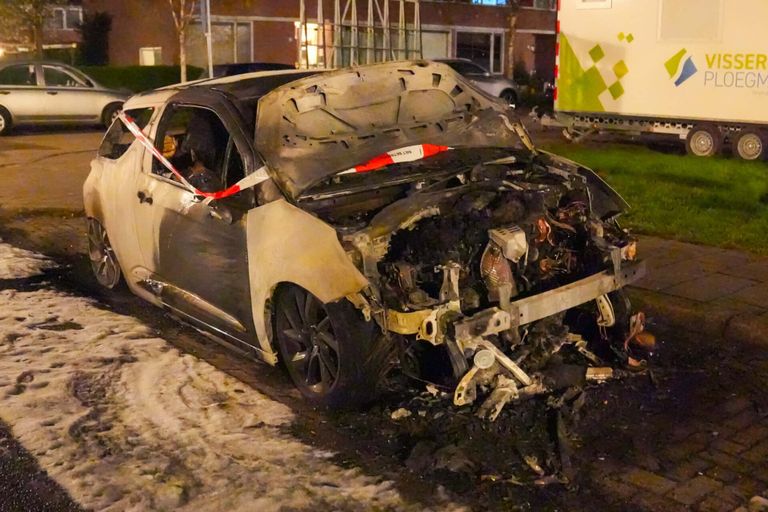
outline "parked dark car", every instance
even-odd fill
[[[278,63],[258,62],[252,62],[250,63],[217,64],[213,66],[213,78],[229,76],[262,71],[271,71],[295,69],[296,66]],[[207,68],[200,78],[209,78]]]
[[[378,64],[328,72],[275,71],[212,80],[141,94],[126,102],[124,118],[110,127],[83,188],[90,258],[97,281],[109,289],[124,281],[134,293],[188,321],[216,337],[274,364],[281,360],[301,394],[317,404],[336,406],[370,401],[385,371],[398,367],[407,374],[453,386],[455,405],[467,405],[484,395],[481,411],[493,419],[505,404],[579,383],[591,375],[608,376],[607,364],[635,364],[632,339],[642,330],[641,315],[633,313],[622,288],[643,276],[644,264],[636,260],[636,241],[616,220],[627,204],[590,169],[535,148],[522,125],[503,104],[488,97],[446,65],[421,61]],[[131,137],[141,128],[147,136]]]
[[[7,134],[14,125],[59,124],[102,124],[108,127],[116,116],[129,94],[104,87],[77,69],[67,65],[55,62],[25,61],[14,61],[0,64],[0,135]]]

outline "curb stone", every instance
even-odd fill
[[[752,348],[768,349],[768,314],[755,314],[698,302],[660,292],[630,287],[629,294],[634,306],[645,311],[648,316],[662,318],[672,327],[699,333],[708,338],[721,339]]]

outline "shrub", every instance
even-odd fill
[[[77,28],[82,40],[79,50],[80,62],[85,65],[99,66],[103,66],[107,64],[109,59],[109,35],[112,25],[112,16],[106,12],[85,13],[83,23]]]
[[[135,93],[153,89],[177,83],[180,79],[180,66],[126,66],[122,67],[110,66],[83,66],[81,70],[105,87],[117,89],[127,89]],[[196,67],[187,66],[189,80],[193,80],[201,76],[204,70]]]

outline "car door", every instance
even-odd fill
[[[38,84],[35,64],[26,63],[5,66],[0,71],[0,105],[7,109],[13,117],[15,122],[28,122],[41,118],[45,111],[42,105],[44,92]]]
[[[167,307],[182,315],[237,341],[248,344],[254,340],[246,243],[246,215],[253,202],[253,190],[246,190],[236,196],[207,204],[185,187],[155,158],[148,154],[135,200],[135,219],[145,266],[151,278],[147,284]],[[155,144],[182,174],[200,190],[213,193],[235,183],[245,175],[244,152],[250,150],[230,116],[223,116],[204,106],[181,103],[166,106],[154,136]],[[198,171],[204,166],[205,175]]]
[[[101,102],[99,92],[94,90],[92,83],[87,82],[84,78],[62,66],[51,64],[42,64],[41,68],[45,93],[42,97],[46,111],[52,120],[69,121],[99,121],[101,114]]]
[[[92,201],[86,196],[85,203],[98,203],[98,209],[92,213],[106,229],[111,243],[126,279],[132,282],[135,278],[135,270],[144,266],[134,223],[126,220],[126,213],[134,208],[137,180],[141,179],[144,156],[147,151],[135,138],[121,121],[116,121],[108,129],[98,150],[97,155],[91,162],[91,171],[84,187],[85,195],[97,191],[102,197],[97,201]],[[147,129],[156,112],[154,106],[127,109],[126,115],[130,116],[141,129]]]

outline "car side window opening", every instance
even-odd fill
[[[36,78],[34,66],[33,64],[26,64],[22,65],[15,65],[6,67],[0,70],[0,85],[32,86],[36,86]]]
[[[43,74],[46,86],[61,87],[88,87],[88,85],[80,78],[61,68],[43,65]]]
[[[133,135],[127,128],[119,118],[111,125],[106,134],[98,151],[98,156],[113,160],[119,159],[128,149],[136,138]],[[125,114],[132,118],[138,126],[142,129],[148,124],[155,109],[150,107],[148,108],[126,110]]]
[[[452,62],[448,64],[454,69],[454,70],[463,75],[482,75],[486,73],[484,69],[477,65],[473,63],[467,62]]]
[[[157,146],[163,154],[191,185],[203,192],[217,192],[236,182],[244,175],[242,159],[229,133],[220,118],[212,111],[202,107],[182,106],[174,106],[165,114],[158,133]],[[155,159],[152,169],[153,173],[171,179],[176,179],[171,172]]]

